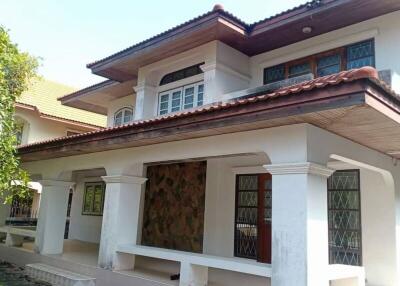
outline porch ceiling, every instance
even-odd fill
[[[390,155],[400,157],[400,110],[398,97],[392,94],[388,89],[375,79],[365,78],[358,78],[351,81],[338,82],[339,74],[335,82],[332,78],[333,85],[322,84],[325,79],[304,84],[300,87],[291,87],[289,91],[284,89],[278,97],[278,92],[265,96],[255,97],[223,104],[215,105],[198,112],[194,111],[157,119],[135,123],[131,125],[41,143],[20,147],[19,153],[25,162],[125,148],[141,146],[244,131],[294,124],[307,123],[315,125],[368,147]],[[352,75],[356,76],[357,71]]]

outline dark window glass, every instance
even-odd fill
[[[362,266],[362,254],[361,221],[360,198],[360,187],[359,170],[344,170],[342,171],[336,171],[328,180],[328,215],[329,237],[329,254],[330,264],[341,264],[358,266]]]
[[[311,73],[311,64],[308,62],[304,62],[306,63],[303,63],[295,65],[289,67],[289,78],[295,77]]]
[[[285,78],[285,66],[283,65],[279,65],[264,69],[264,84],[266,84],[275,82],[286,79]]]
[[[374,67],[375,65],[374,47],[374,43],[373,40],[369,40],[367,41],[366,41],[354,44],[347,47],[347,69],[360,68],[366,66],[370,66]]]
[[[163,77],[160,82],[160,85],[164,85],[172,82],[180,80],[199,74],[203,73],[203,72],[200,67],[200,66],[205,63],[201,63],[199,64],[182,69],[168,74]]]
[[[336,55],[332,55],[323,57],[317,60],[317,76],[319,77],[329,75],[340,72],[341,68],[341,61],[340,56],[341,55],[337,54]]]

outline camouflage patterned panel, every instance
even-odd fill
[[[206,160],[201,162],[194,162],[162,165],[150,166],[147,169],[147,175],[148,181],[146,187],[142,236],[142,244],[145,245],[177,250],[195,252],[201,253],[203,248],[204,213],[205,205],[206,169],[207,167]]]

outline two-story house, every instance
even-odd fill
[[[395,286],[400,284],[400,166],[400,100],[400,59],[398,52],[400,37],[400,2],[392,0],[319,0],[310,2],[252,24],[245,23],[218,5],[211,11],[119,52],[88,65],[93,73],[108,78],[103,82],[59,98],[64,105],[107,115],[107,129],[22,146],[19,151],[24,166],[44,188],[35,244],[22,244],[23,250],[1,246],[1,256],[15,263],[34,263],[28,266],[30,275],[48,279],[85,280],[90,285],[250,285],[296,286],[351,285],[376,285]],[[72,204],[69,241],[63,238],[68,191],[72,184],[75,188]],[[60,268],[84,275],[63,274]]]

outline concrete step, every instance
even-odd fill
[[[49,265],[38,263],[28,264],[25,267],[26,274],[31,277],[51,284],[54,286],[95,286],[95,279],[93,278],[76,273],[58,268]]]

